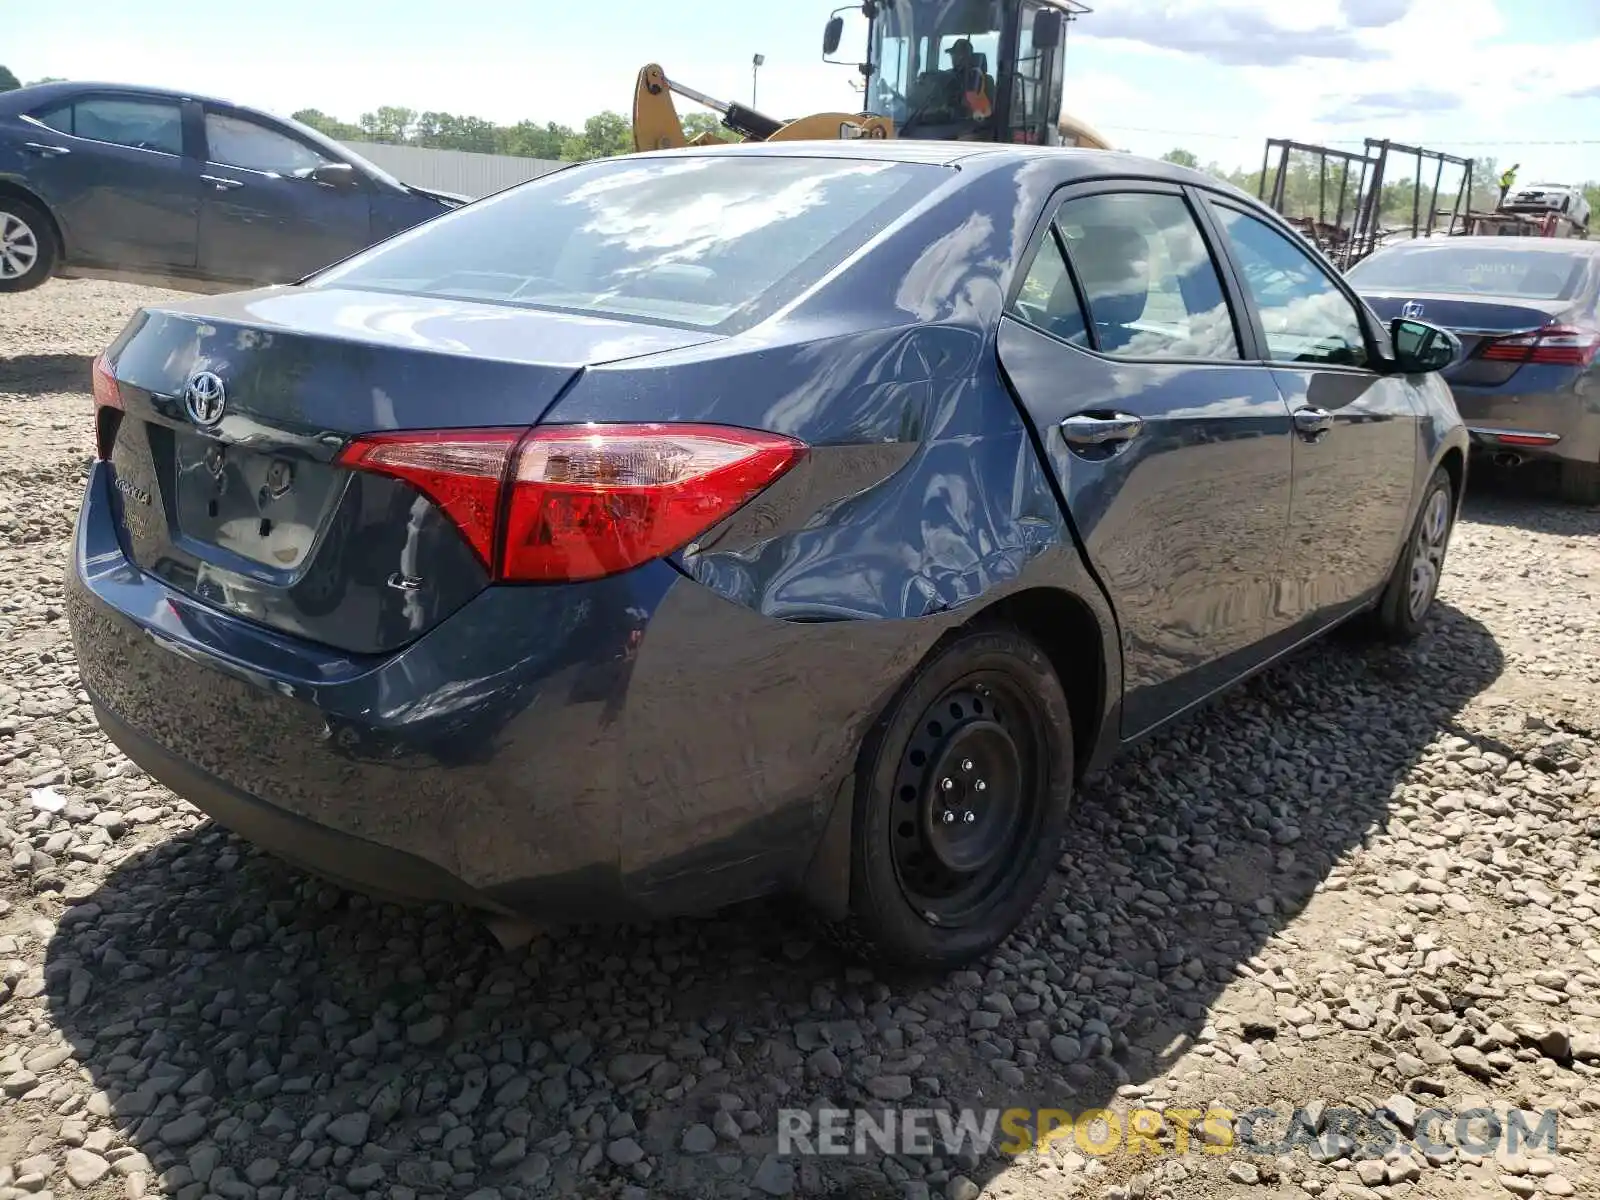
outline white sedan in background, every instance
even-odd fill
[[[1555,211],[1565,213],[1578,225],[1586,227],[1589,221],[1590,206],[1581,187],[1568,184],[1536,183],[1512,190],[1501,207],[1506,211],[1532,213]]]

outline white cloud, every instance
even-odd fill
[[[1116,107],[1093,104],[1091,113],[1118,135],[1116,123],[1216,132],[1220,144],[1191,139],[1204,160],[1212,149],[1225,161],[1245,160],[1257,135],[1342,143],[1367,136],[1416,143],[1449,152],[1550,161],[1552,171],[1577,177],[1600,176],[1600,154],[1580,148],[1519,148],[1519,138],[1588,138],[1592,126],[1581,125],[1585,95],[1600,98],[1593,67],[1600,58],[1600,37],[1545,44],[1515,41],[1505,14],[1523,0],[1229,0],[1126,0],[1117,10],[1102,9],[1076,27],[1078,62],[1092,61],[1106,49],[1209,63],[1225,74],[1232,118],[1216,118],[1221,99],[1177,106],[1170,90]],[[1128,135],[1127,141],[1177,141],[1184,138]]]

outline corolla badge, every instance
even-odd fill
[[[208,428],[216,425],[222,418],[226,403],[226,389],[219,375],[209,371],[198,371],[189,377],[185,390],[183,400],[186,413],[196,425]]]
[[[1407,301],[1402,305],[1401,312],[1401,316],[1406,319],[1416,319],[1421,317],[1425,308],[1420,302],[1414,301]]]

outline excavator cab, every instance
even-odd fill
[[[1065,34],[1069,20],[1091,10],[1073,0],[866,0],[860,7],[870,24],[868,61],[859,67],[865,79],[865,111],[892,119],[897,137],[1056,145],[1064,140],[1059,124],[1063,94]],[[824,35],[824,57],[830,61],[842,38],[844,8],[830,19]]]

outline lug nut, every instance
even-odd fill
[[[954,785],[953,779],[947,777],[942,780],[940,785],[942,790],[949,791],[953,789]]]
[[[963,819],[964,823],[970,824],[975,822],[976,817],[975,813],[969,811],[964,814]]]
[[[981,792],[986,790],[986,782],[980,778],[975,784],[975,790]]]
[[[944,810],[942,818],[944,823],[950,823],[954,822],[955,818],[954,812],[948,810]]]
[[[973,762],[969,759],[964,759],[961,764],[961,770],[969,772],[973,770]]]

